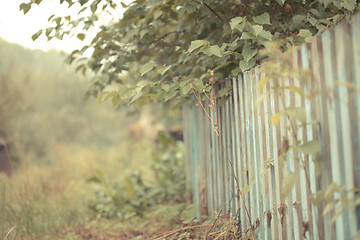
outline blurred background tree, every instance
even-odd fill
[[[80,144],[91,147],[112,146],[127,138],[127,124],[136,121],[138,115],[128,116],[126,111],[115,111],[111,105],[97,107],[94,98],[87,103],[82,99],[89,84],[89,76],[80,74],[76,74],[74,68],[63,63],[67,54],[53,50],[48,52],[26,49],[18,45],[9,43],[0,39],[0,53],[2,57],[0,64],[0,134],[8,143],[13,160],[18,162],[23,154],[32,154],[40,162],[48,152],[49,146],[54,143],[75,144]]]

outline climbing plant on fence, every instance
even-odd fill
[[[305,187],[299,185],[304,184],[309,191],[309,203],[310,209],[314,209],[312,219],[303,223],[303,236],[306,237],[307,232],[317,231],[319,239],[325,238],[325,232],[321,227],[324,215],[330,219],[331,226],[341,216],[349,213],[354,214],[356,207],[360,205],[360,198],[357,193],[359,189],[347,186],[334,180],[321,188],[315,186],[315,182],[320,182],[324,174],[324,165],[325,157],[320,154],[329,146],[323,145],[317,140],[322,138],[321,131],[320,119],[314,119],[314,113],[308,114],[303,103],[305,99],[310,106],[307,106],[308,110],[320,107],[311,105],[319,104],[321,92],[326,90],[318,88],[319,76],[315,76],[309,69],[300,69],[293,65],[290,53],[278,58],[278,62],[273,62],[261,67],[259,71],[263,74],[258,83],[259,97],[256,103],[256,107],[268,96],[278,102],[279,110],[274,114],[269,119],[274,126],[281,129],[282,139],[281,144],[277,145],[280,172],[288,172],[282,176],[281,193],[285,199],[294,197],[295,188]],[[359,94],[358,86],[345,82],[336,81],[334,85],[329,86],[327,101],[338,101],[338,97],[334,94],[337,88],[343,87],[355,90],[352,98]],[[269,170],[274,169],[275,158],[265,160],[265,167],[261,175],[270,174]],[[290,206],[283,202],[277,206],[281,219],[285,216],[287,210]],[[297,214],[301,211],[297,204],[302,204],[294,201]],[[359,231],[355,237],[359,237]],[[339,101],[346,101],[345,98]]]
[[[87,93],[86,98],[92,95],[97,97],[99,103],[111,99],[114,105],[136,103],[139,107],[151,101],[180,103],[191,94],[189,84],[196,81],[196,88],[210,90],[204,87],[204,83],[209,79],[210,70],[214,70],[214,79],[217,81],[231,75],[235,76],[239,73],[248,70],[266,59],[269,55],[261,49],[270,49],[273,41],[281,42],[281,51],[309,40],[311,36],[316,35],[358,10],[359,6],[357,0],[315,0],[311,1],[261,0],[209,0],[205,1],[195,0],[137,0],[127,5],[121,1],[103,0],[60,0],[60,4],[65,4],[70,9],[80,6],[79,15],[75,17],[71,15],[58,16],[52,15],[48,18],[49,27],[38,31],[32,37],[34,41],[43,34],[50,40],[54,38],[61,39],[68,35],[75,35],[81,40],[86,39],[89,29],[94,28],[98,30],[97,35],[92,39],[90,44],[84,44],[83,48],[74,50],[68,57],[68,63],[76,62],[79,71],[90,70],[94,75],[92,84]],[[35,4],[41,4],[43,0],[32,0],[19,5],[25,15]],[[106,13],[114,20],[99,27],[99,21]],[[126,9],[122,19],[112,14],[119,6]],[[112,84],[117,84],[117,89],[112,92],[103,88]],[[84,57],[83,53],[89,50],[93,52],[90,57]],[[129,74],[130,80],[122,78],[123,73]]]
[[[200,97],[200,91],[193,91],[198,104],[185,106],[184,114],[186,139],[188,143],[187,162],[191,169],[200,169],[199,172],[190,171],[195,203],[200,206],[205,205],[210,213],[225,209],[230,211],[238,217],[242,232],[252,238],[258,233],[264,239],[272,238],[311,237],[315,239],[329,239],[333,237],[347,239],[359,237],[358,226],[359,213],[358,148],[359,130],[358,126],[359,62],[357,41],[360,16],[356,14],[349,23],[343,23],[315,38],[309,43],[279,56],[274,60],[219,84],[216,89],[219,94],[226,86],[233,85],[232,95],[221,108],[217,108],[216,93],[205,94],[205,102]],[[202,127],[207,121],[211,127]],[[200,190],[202,185],[206,185],[205,191]]]

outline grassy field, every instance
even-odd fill
[[[78,146],[70,146],[58,144],[52,146],[52,163],[46,164],[34,164],[32,159],[23,160],[9,180],[5,175],[1,175],[1,192],[2,214],[0,219],[2,223],[1,232],[3,239],[7,234],[7,239],[14,239],[15,235],[19,239],[119,239],[121,234],[139,235],[148,222],[145,217],[143,221],[137,222],[137,229],[130,229],[128,234],[126,228],[131,226],[131,221],[119,223],[119,219],[106,219],[98,218],[88,206],[94,197],[94,186],[86,181],[100,171],[105,173],[109,179],[119,179],[127,171],[140,170],[146,178],[152,179],[150,168],[151,150],[151,144],[145,140],[135,143],[123,143],[118,146],[105,149],[91,149]],[[149,227],[145,229],[148,234],[155,233],[157,229]],[[162,230],[170,228],[170,226],[164,226],[158,225]],[[122,239],[127,239],[126,235]]]
[[[98,206],[109,202],[99,199],[95,193],[99,186],[106,185],[110,191],[115,191],[113,184],[117,181],[127,183],[129,174],[139,170],[150,194],[160,184],[156,182],[158,171],[154,171],[154,159],[159,155],[159,151],[155,151],[152,143],[145,140],[137,142],[125,142],[115,147],[96,149],[85,148],[81,146],[58,144],[52,145],[52,162],[47,164],[35,164],[32,159],[23,160],[10,179],[0,174],[1,190],[0,239],[94,239],[145,239],[237,239],[236,222],[226,214],[219,217],[215,221],[203,219],[201,222],[195,219],[196,208],[185,195],[181,198],[164,189],[157,194],[152,194],[151,199],[163,199],[167,195],[171,196],[168,200],[160,202],[147,201],[145,197],[138,193],[121,206],[139,211],[127,217],[119,214],[111,217],[102,213],[114,205],[102,206],[101,211],[94,211],[91,206],[95,201]],[[100,184],[93,184],[94,176],[99,176],[99,171],[106,176],[106,180]],[[160,158],[164,160],[171,152],[167,147],[165,151],[160,151]],[[145,186],[136,182],[129,193],[134,193],[134,189]],[[135,205],[139,201],[148,205]],[[166,168],[172,168],[170,163]]]

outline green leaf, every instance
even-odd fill
[[[163,13],[160,9],[157,9],[154,14],[154,20],[158,19]]]
[[[153,84],[151,81],[147,80],[142,80],[140,81],[136,84],[138,87],[142,87],[149,86]]]
[[[202,40],[194,40],[196,41],[192,41],[188,50],[189,53],[193,52],[196,49],[205,45],[206,43],[206,41]]]
[[[335,213],[331,218],[330,220],[330,224],[333,224],[336,220],[336,219],[342,215],[343,215],[345,210],[342,210],[336,209]]]
[[[245,195],[250,191],[250,186],[248,185],[246,185],[242,188],[241,192],[244,196]]]
[[[286,114],[294,118],[299,121],[303,124],[307,123],[306,122],[306,112],[304,108],[300,107],[290,107],[285,110]]]
[[[282,6],[283,6],[286,0],[276,0],[276,2]]]
[[[230,25],[231,29],[234,30],[237,25],[242,22],[244,18],[242,17],[236,17],[232,19],[231,18]]]
[[[299,151],[305,154],[310,155],[316,155],[320,153],[321,151],[321,147],[319,143],[315,140],[313,140],[308,142],[307,142],[296,148],[299,150]]]
[[[161,88],[165,91],[167,91],[171,88],[170,84],[161,84]]]
[[[171,90],[165,93],[164,98],[164,102],[166,102],[171,99],[175,97],[177,93],[178,92],[174,89],[171,89]]]
[[[304,38],[311,37],[312,35],[311,31],[307,29],[301,29],[298,34],[298,36]]]
[[[240,40],[252,39],[255,37],[251,36],[248,32],[243,32],[240,38]]]
[[[114,107],[118,105],[122,102],[122,99],[117,95],[118,96],[114,96],[112,99],[112,103]]]
[[[22,3],[20,6],[20,11],[23,10],[24,14],[25,15],[31,8],[31,3]]]
[[[46,28],[45,34],[48,38],[51,33],[53,29],[54,28],[48,28],[47,30]]]
[[[222,97],[218,102],[216,106],[218,108],[222,107],[228,100],[229,98],[229,96],[224,96],[226,97]]]
[[[321,171],[322,173],[320,162],[316,160],[313,160],[313,163],[315,167],[316,171],[316,176],[319,177],[321,176]]]
[[[284,116],[285,113],[284,112],[281,112],[277,113],[273,115],[272,115],[270,119],[273,125],[278,126],[279,126],[280,119]]]
[[[228,61],[224,63],[220,65],[219,65],[212,70],[215,72],[220,69],[227,66],[232,63],[234,63],[234,61]]]
[[[110,98],[116,96],[118,96],[118,92],[117,91],[113,91],[109,93],[102,99],[102,102],[104,102],[108,100]]]
[[[254,33],[254,35],[257,36],[263,31],[263,26],[259,25],[254,25],[252,26]]]
[[[302,15],[295,15],[292,20],[292,23],[296,24],[294,25],[296,26],[300,25],[306,20],[306,16]]]
[[[118,93],[121,99],[124,100],[134,96],[136,93],[135,89],[132,88],[125,85],[120,85],[118,89]]]
[[[304,98],[305,96],[304,92],[301,88],[294,86],[286,86],[282,87],[278,87],[277,89],[282,90],[289,90],[299,94],[300,96]]]
[[[181,94],[183,95],[187,95],[190,91],[190,86],[191,85],[188,84],[184,85],[181,89]]]
[[[101,179],[97,176],[93,176],[89,178],[85,181],[88,183],[101,183]]]
[[[83,33],[79,33],[78,35],[77,33],[77,38],[82,41],[84,40],[86,35]]]
[[[252,47],[248,45],[245,45],[243,48],[242,54],[244,58],[247,62],[257,54],[257,49],[250,48]]]
[[[121,4],[123,8],[127,8],[129,6],[127,5],[123,2],[120,2],[120,4]]]
[[[147,29],[142,29],[139,34],[140,35],[140,39],[144,39],[142,38],[151,30]]]
[[[264,92],[264,93],[259,96],[261,97],[258,97],[255,103],[255,111],[257,111],[257,108],[260,103],[265,97],[271,93],[270,91],[268,91]]]
[[[42,34],[42,30],[39,30],[37,33],[33,34],[31,38],[32,38],[33,42],[34,41]]]
[[[217,96],[218,98],[219,96],[219,98],[224,96],[230,93],[232,89],[232,86],[226,86],[226,87],[218,91]]]
[[[136,105],[139,107],[141,107],[145,105],[149,102],[149,97],[147,96],[143,96],[139,98],[136,100]]]
[[[355,10],[357,2],[356,4],[356,0],[345,0],[341,2],[342,7],[343,7],[348,10],[352,12]]]
[[[216,56],[221,57],[223,56],[221,52],[222,52],[219,46],[217,45],[213,45],[215,46],[210,46],[209,51],[211,54]]]
[[[332,202],[327,203],[324,209],[322,215],[323,213],[323,217],[324,216],[335,208],[336,202],[334,201],[330,201]]]
[[[49,21],[56,15],[54,14],[52,15],[48,18],[48,22]]]
[[[96,103],[99,104],[103,102],[103,97],[110,92],[107,91],[105,91],[101,92],[100,94],[98,94],[97,98]]]
[[[319,2],[323,4],[325,8],[327,8],[329,4],[330,5],[331,4],[333,0],[319,0]]]
[[[247,22],[243,22],[239,24],[235,27],[235,30],[238,30],[239,32],[243,32],[246,26],[247,26]]]
[[[309,16],[308,15],[307,19],[310,24],[314,26],[316,26],[319,22],[317,19]]]
[[[97,3],[95,2],[93,2],[90,7],[91,8],[91,12],[94,13],[96,12],[97,8]]]
[[[202,79],[196,78],[195,80],[194,78],[193,85],[194,89],[199,90],[197,91],[202,92],[205,87]]]
[[[168,66],[162,66],[157,68],[156,71],[160,74],[162,75],[168,71],[172,66],[170,65]]]
[[[273,49],[273,45],[274,46],[270,40],[268,41],[260,41],[267,50],[269,50]]]
[[[244,72],[250,69],[255,66],[256,61],[254,60],[256,59],[252,58],[248,61],[244,60],[246,59],[240,61],[239,66],[242,72]]]
[[[270,21],[270,17],[269,13],[263,13],[263,14],[253,17],[253,21],[258,24],[271,24]]]
[[[79,0],[80,5],[82,6],[88,2],[90,0]]]
[[[287,197],[288,195],[295,185],[297,181],[298,177],[298,172],[289,172],[291,173],[284,178],[283,177],[281,191],[283,195],[283,196]]]
[[[261,78],[258,84],[259,89],[260,93],[263,91],[263,88],[265,84],[271,80],[271,78],[266,76],[262,78]]]
[[[272,40],[273,36],[271,33],[271,32],[264,30],[262,31],[258,34],[258,37],[260,37],[270,41]]]
[[[154,61],[149,61],[149,62],[142,66],[140,70],[140,72],[141,76],[142,76],[154,69],[157,65]]]

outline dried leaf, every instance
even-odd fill
[[[321,150],[321,146],[320,145],[316,140],[312,140],[312,141],[307,142],[298,147],[297,149],[301,152],[305,154],[311,155],[315,155],[319,154]]]
[[[295,185],[297,181],[298,177],[298,172],[292,172],[282,180],[282,186],[281,191],[283,195],[283,196],[287,197],[290,192]]]

